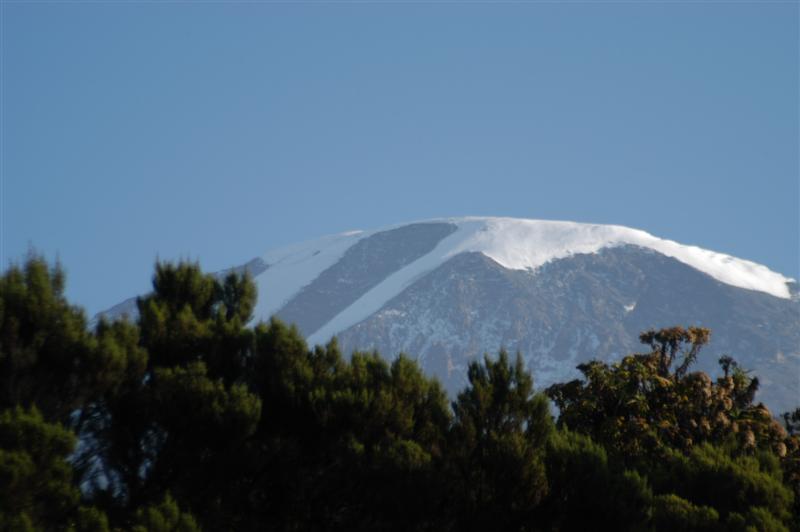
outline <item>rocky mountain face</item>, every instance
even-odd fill
[[[712,329],[712,341],[700,358],[699,368],[713,372],[720,355],[732,354],[743,367],[753,369],[762,381],[761,400],[786,410],[800,399],[800,322],[797,303],[761,293],[728,286],[677,261],[640,248],[626,247],[604,250],[594,255],[579,255],[549,263],[536,273],[507,270],[480,253],[467,253],[456,256],[388,302],[378,312],[338,334],[343,349],[376,349],[383,353],[405,352],[418,357],[426,370],[438,376],[451,392],[463,386],[467,363],[486,352],[493,353],[501,347],[522,354],[540,387],[578,377],[575,365],[595,357],[608,362],[641,350],[637,336],[644,330],[675,325],[701,325]]]
[[[437,376],[452,394],[464,386],[467,363],[486,353],[495,354],[500,349],[522,353],[538,388],[577,377],[576,364],[592,359],[611,361],[642,349],[637,338],[643,330],[679,325],[699,325],[712,329],[712,340],[700,355],[698,367],[715,374],[719,357],[727,353],[761,379],[760,399],[778,413],[800,405],[800,302],[796,284],[787,279],[786,288],[775,285],[776,274],[752,263],[663,240],[626,228],[542,222],[501,219],[454,219],[411,224],[369,233],[349,233],[340,239],[323,239],[265,255],[244,265],[258,283],[260,302],[255,319],[267,319],[272,314],[297,325],[311,343],[323,343],[335,334],[344,351],[376,349],[389,358],[403,352],[419,360],[425,371]],[[270,302],[270,293],[285,293],[284,300]],[[119,316],[119,305],[107,313]]]

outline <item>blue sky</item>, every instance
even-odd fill
[[[92,313],[148,289],[155,259],[197,258],[210,271],[239,264],[272,248],[330,233],[440,216],[495,215],[619,224],[759,262],[787,275],[799,277],[798,136],[798,3],[380,3],[17,3],[2,4],[3,111],[2,263],[20,259],[31,245],[51,259],[58,256],[68,271],[68,296]]]

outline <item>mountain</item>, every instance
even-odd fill
[[[311,343],[324,343],[335,334],[344,351],[376,349],[390,358],[401,351],[418,358],[425,371],[437,375],[452,393],[464,386],[467,362],[503,347],[511,352],[521,351],[539,387],[577,377],[576,364],[594,358],[611,362],[640,349],[638,334],[646,329],[680,325],[697,325],[712,328],[712,340],[700,356],[699,368],[714,373],[719,356],[729,354],[761,379],[760,399],[778,413],[800,405],[800,292],[795,281],[752,262],[659,238],[642,231],[619,226],[502,218],[453,218],[411,223],[370,231],[356,231],[329,236],[266,253],[233,270],[251,272],[260,292],[254,320],[267,320],[272,314],[296,324]],[[135,313],[135,298],[104,312],[111,316]]]

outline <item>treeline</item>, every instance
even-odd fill
[[[520,358],[503,353],[469,365],[467,386],[451,404],[437,381],[424,375],[413,360],[402,355],[389,363],[376,353],[342,354],[335,343],[309,348],[295,328],[274,320],[248,328],[257,296],[251,279],[233,274],[220,281],[191,264],[157,264],[151,295],[138,299],[139,321],[101,321],[90,331],[83,311],[65,301],[63,271],[34,256],[0,276],[0,530],[150,531],[355,530],[800,530],[800,409],[779,423],[763,405],[753,403],[759,381],[726,356],[716,379],[690,369],[710,335],[704,328],[675,328],[643,333],[645,351],[611,365],[595,361],[578,367],[585,378],[537,391]]]

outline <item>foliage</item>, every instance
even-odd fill
[[[553,429],[546,399],[542,394],[534,394],[532,377],[525,371],[521,356],[517,355],[514,364],[510,363],[506,352],[501,351],[496,362],[486,356],[482,364],[474,362],[469,365],[468,374],[469,386],[461,392],[453,405],[455,420],[451,433],[448,458],[455,483],[451,487],[455,492],[457,504],[450,506],[459,510],[452,516],[458,528],[488,529],[493,527],[520,530],[529,528],[536,509],[547,492],[547,484],[544,461],[546,443]]]
[[[32,254],[22,266],[13,265],[0,279],[0,410],[18,405],[29,407],[35,404],[45,419],[68,424],[74,411],[118,384],[123,375],[143,364],[144,353],[125,338],[136,333],[124,324],[104,325],[93,334],[88,331],[84,312],[68,303],[63,295],[65,276],[60,265],[49,267],[44,259]]]
[[[729,357],[721,358],[719,378],[690,370],[710,336],[706,329],[677,327],[644,333],[640,338],[651,350],[610,365],[595,361],[579,366],[585,379],[559,384],[538,394],[519,354],[514,360],[504,352],[469,364],[467,385],[451,405],[437,380],[425,376],[414,359],[402,354],[389,363],[376,352],[341,353],[335,340],[310,349],[296,328],[276,320],[250,325],[256,298],[255,284],[245,275],[211,276],[194,264],[156,264],[152,293],[138,300],[138,322],[99,320],[91,331],[82,312],[63,298],[64,271],[33,255],[0,277],[0,530],[8,530],[414,530],[799,530],[800,466],[799,410],[784,416],[785,430],[762,404],[752,404],[759,382]],[[561,414],[554,424],[547,395]]]
[[[710,337],[707,329],[674,327],[643,333],[640,339],[653,350],[649,353],[626,356],[621,362],[610,365],[597,360],[577,366],[586,379],[551,386],[547,392],[561,412],[560,424],[586,433],[630,462],[645,456],[656,458],[662,456],[667,449],[677,449],[686,452],[702,442],[721,443],[735,438],[739,449],[753,451],[766,448],[779,452],[787,433],[771,416],[765,405],[752,403],[759,381],[737,366],[729,356],[719,360],[724,372],[715,382],[704,372],[688,373],[688,369]]]
[[[244,466],[240,459],[245,441],[254,433],[261,415],[262,400],[248,389],[243,377],[248,360],[252,356],[253,332],[245,327],[255,302],[255,287],[247,277],[228,276],[223,281],[202,273],[196,264],[158,264],[153,281],[153,294],[139,299],[138,346],[148,355],[139,372],[130,372],[113,393],[107,393],[87,410],[83,436],[91,444],[88,454],[95,466],[85,468],[84,482],[93,484],[93,498],[106,501],[116,519],[126,519],[132,508],[160,504],[169,490],[183,504],[194,508],[210,522],[219,517],[226,492],[236,484]]]
[[[256,328],[256,350],[253,386],[272,408],[264,413],[256,440],[260,442],[253,463],[259,464],[250,495],[256,502],[246,513],[257,516],[257,523],[273,522],[278,528],[374,529],[402,528],[432,510],[433,486],[440,482],[432,472],[440,458],[450,417],[444,393],[438,383],[424,377],[418,366],[402,355],[389,366],[377,353],[354,353],[348,363],[343,360],[335,342],[308,350],[296,330],[274,320]],[[410,504],[398,505],[397,500],[405,500]]]
[[[547,478],[551,494],[544,502],[540,514],[550,530],[592,530],[601,526],[609,530],[632,530],[644,528],[650,518],[651,488],[639,474],[630,470],[622,470],[609,461],[606,450],[587,436],[567,430],[558,430],[548,442],[547,463]]]
[[[193,516],[180,510],[174,499],[168,493],[162,502],[140,509],[136,512],[135,525],[131,528],[132,532],[198,532],[201,530]]]
[[[29,409],[18,406],[0,413],[0,530],[28,531],[47,530],[69,526],[76,530],[102,530],[108,526],[105,516],[95,508],[81,507],[79,490],[73,481],[72,469],[67,457],[74,449],[76,437],[64,427],[46,422],[35,406]]]
[[[578,367],[586,379],[552,386],[546,391],[560,410],[559,425],[587,435],[603,446],[622,467],[635,469],[649,479],[657,496],[654,500],[654,523],[657,528],[700,529],[736,522],[748,527],[766,523],[766,515],[779,529],[792,521],[792,505],[797,489],[797,479],[783,473],[798,461],[797,438],[789,436],[763,404],[752,404],[759,383],[729,357],[720,358],[722,374],[715,382],[705,373],[687,371],[709,339],[707,329],[674,327],[642,334],[640,339],[652,349],[649,353],[628,356],[614,365],[593,361]]]

